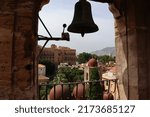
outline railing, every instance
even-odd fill
[[[61,84],[40,84],[39,87],[39,99],[42,100],[46,100],[50,99],[55,100],[71,100],[80,99],[87,100],[94,99],[98,99],[102,100],[103,99],[108,97],[106,96],[104,98],[104,92],[109,95],[110,93],[113,97],[114,98],[107,96],[109,97],[107,98],[115,99],[119,99],[118,84],[117,79],[113,80],[97,80],[93,81],[79,82],[59,83]]]

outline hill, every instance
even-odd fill
[[[108,55],[115,56],[116,55],[115,48],[116,47],[107,47],[105,48],[104,48],[100,50],[98,50],[91,52],[91,54],[95,54],[99,56]]]

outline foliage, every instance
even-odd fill
[[[57,74],[54,80],[55,84],[56,83],[64,82],[62,83],[67,82],[74,82],[78,80],[83,80],[83,76],[84,72],[83,71],[78,69],[78,68],[63,67],[62,67],[58,69]]]
[[[40,59],[39,62],[39,64],[42,64],[46,66],[46,76],[49,77],[55,74],[56,69],[55,64],[51,62],[48,60],[44,59]]]
[[[87,90],[87,95],[89,95],[89,98],[87,99],[93,100],[97,100],[102,99],[102,91],[103,93],[102,88],[99,82],[93,82],[95,83],[90,83],[90,86],[88,92]],[[93,68],[91,69],[90,80],[92,81],[99,80],[99,75],[98,68]]]
[[[49,85],[40,85],[39,88],[39,94],[40,100],[46,100],[48,95],[49,95],[50,89],[52,89],[53,85],[52,84],[52,80],[51,82],[50,80]]]
[[[84,53],[80,53],[77,58],[77,60],[79,64],[84,63],[86,63],[90,58],[94,58],[97,59],[104,64],[109,63],[107,62],[111,61],[115,62],[115,57],[110,56],[108,55],[98,56],[94,54],[87,53],[83,52]]]
[[[79,64],[84,63],[86,63],[91,57],[92,59],[92,54],[83,52],[84,53],[80,53],[77,57],[77,60]]]
[[[99,55],[98,60],[104,64],[109,63],[107,62],[111,61],[115,62],[115,57],[114,57],[107,55],[103,55],[105,56],[100,56]]]

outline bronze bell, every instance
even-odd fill
[[[70,24],[67,30],[70,32],[79,33],[81,33],[82,37],[83,37],[85,33],[90,33],[98,31],[98,27],[94,22],[92,16],[91,7],[90,3],[85,0],[79,0],[75,5],[74,17],[73,18],[71,25]]]

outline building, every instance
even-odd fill
[[[41,54],[40,58],[43,59],[49,60],[56,65],[59,65],[61,63],[68,63],[70,65],[75,65],[76,63],[76,51],[77,50],[66,47],[59,46],[58,48],[55,44],[54,44],[51,45],[51,47],[45,48],[44,48]],[[40,45],[38,50],[42,47]]]
[[[102,80],[107,82],[104,82],[105,89],[106,91],[111,93],[114,97],[115,100],[119,100],[120,98],[120,94],[118,86],[118,79],[116,77],[117,70],[115,65],[114,67],[109,67],[107,71],[106,72],[102,74]]]
[[[101,79],[101,75],[100,68],[98,66],[97,60],[96,60],[93,58],[89,60],[84,68],[84,81],[90,81],[91,70],[94,68],[97,68],[99,73],[99,81]]]
[[[45,76],[46,74],[46,66],[41,64],[38,64],[38,75],[42,75]]]
[[[46,66],[42,64],[38,64],[38,84],[45,84],[49,82],[49,78],[45,76],[46,74]]]

